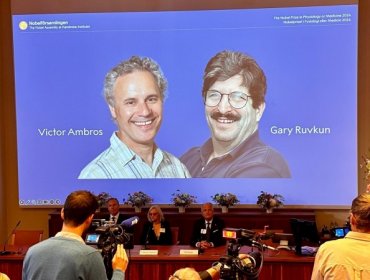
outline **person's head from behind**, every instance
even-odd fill
[[[158,64],[150,58],[144,57],[133,56],[127,60],[120,63],[106,74],[104,86],[104,95],[109,107],[112,117],[115,121],[118,127],[118,137],[130,147],[134,147],[141,144],[145,145],[149,145],[153,144],[154,138],[160,127],[162,120],[163,103],[165,98],[165,93],[167,86],[167,82]]]
[[[368,193],[364,193],[355,198],[352,202],[351,212],[350,219],[351,227],[353,231],[370,233],[370,194]]]
[[[111,215],[116,216],[118,214],[119,210],[119,202],[117,198],[109,198],[107,201],[107,206],[108,210]]]
[[[149,221],[153,223],[159,223],[164,220],[164,216],[162,211],[160,207],[158,205],[154,205],[149,208],[147,216],[148,220]]]
[[[206,67],[204,72],[202,93],[205,106],[205,112],[207,121],[211,131],[213,140],[228,146],[234,147],[238,145],[256,131],[265,108],[266,80],[265,74],[253,58],[240,52],[232,51],[221,51],[211,58]]]
[[[213,204],[209,202],[205,203],[204,203],[201,208],[202,215],[205,220],[208,221],[212,220],[213,218],[214,213]]]
[[[75,191],[68,195],[64,204],[62,211],[62,219],[64,220],[64,224],[72,227],[76,227],[81,225],[86,222],[89,217],[91,222],[93,216],[99,205],[97,199],[95,195],[88,191],[82,190],[78,190],[80,191]],[[87,228],[89,225],[87,223]]]
[[[196,271],[192,268],[186,267],[188,268],[183,268],[178,270],[172,275],[169,278],[169,280],[201,280],[201,278],[198,273],[197,271]]]

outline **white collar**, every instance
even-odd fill
[[[58,237],[64,237],[77,240],[83,243],[85,243],[81,236],[71,232],[63,231],[58,232],[55,236]]]
[[[205,224],[207,227],[208,222],[211,226],[212,225],[213,219],[209,221],[205,220]]]

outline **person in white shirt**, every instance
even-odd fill
[[[321,245],[316,255],[311,280],[332,279],[343,279],[352,280],[352,279],[361,280],[370,279],[370,193],[364,193],[355,198],[352,203],[350,218],[351,231],[342,239],[328,241]]]

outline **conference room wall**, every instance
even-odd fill
[[[18,204],[17,154],[16,145],[14,82],[11,33],[10,0],[2,0],[0,3],[0,239],[2,244],[7,235],[17,222],[18,220],[22,221],[20,228],[27,229],[43,229],[45,234],[44,237],[48,237],[48,215],[52,209],[32,209],[20,208]],[[358,162],[361,163],[361,155],[369,153],[370,143],[370,78],[370,1],[362,1],[359,4],[359,50],[358,73],[359,80],[358,87],[358,151],[359,157]],[[342,223],[346,218],[349,210],[321,209],[316,211],[317,222],[319,228],[323,225],[335,221]],[[365,191],[365,184],[363,180],[363,170],[358,169],[359,183],[357,187],[360,193]],[[338,116],[339,123],[345,116]],[[335,168],[336,163],[334,161],[332,168]]]

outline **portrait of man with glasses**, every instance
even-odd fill
[[[265,109],[265,98],[267,85],[265,74],[254,59],[244,53],[233,51],[221,51],[211,58],[204,70],[202,95],[205,106],[205,113],[211,136],[202,146],[192,148],[181,157],[181,161],[186,165],[192,177],[245,178],[287,178],[291,177],[288,165],[280,153],[263,142],[259,135],[258,126]]]

